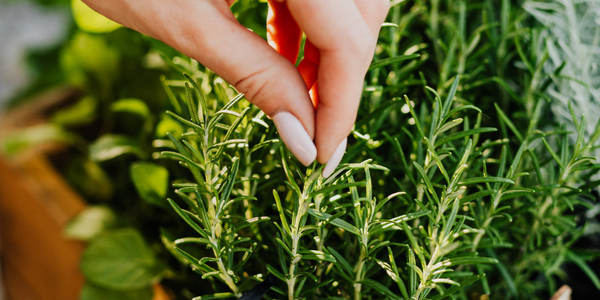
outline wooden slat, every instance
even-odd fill
[[[64,224],[82,210],[85,206],[83,202],[56,173],[44,156],[32,158],[15,167],[0,158],[0,229],[2,269],[3,277],[8,300],[28,299],[51,300],[58,299],[79,299],[79,292],[84,281],[83,277],[79,270],[79,260],[84,247],[82,243],[65,239],[62,233]]]

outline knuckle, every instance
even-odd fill
[[[257,106],[260,106],[260,103],[256,103],[260,97],[257,97],[264,89],[267,84],[267,81],[264,75],[268,70],[259,70],[241,77],[236,80],[233,84],[239,92],[246,94],[244,96]]]
[[[261,96],[268,90],[273,83],[273,78],[277,78],[276,74],[280,73],[280,67],[275,64],[267,62],[262,63],[254,66],[250,69],[239,73],[238,77],[232,81],[233,86],[235,86],[237,90],[245,94],[246,99],[259,107],[262,107],[264,103],[262,103],[265,98]]]
[[[360,24],[364,26],[357,26],[350,35],[346,36],[345,42],[348,47],[344,47],[345,50],[351,52],[353,56],[360,57],[364,57],[372,55],[371,51],[372,45],[375,41],[375,38],[373,34],[366,24]]]

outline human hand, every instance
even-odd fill
[[[291,152],[306,166],[316,159],[321,163],[327,164],[323,171],[323,176],[328,177],[340,162],[346,147],[346,139],[355,121],[363,86],[364,77],[372,58],[379,30],[389,8],[389,0],[269,0],[270,9],[268,23],[269,43],[239,24],[229,9],[235,0],[82,0],[93,9],[118,23],[165,42],[182,53],[198,61],[233,85],[251,102],[256,105],[273,119],[282,139]],[[305,57],[296,70],[294,65],[300,44],[302,30],[306,35]],[[319,103],[315,110],[307,90],[313,88],[313,100]]]

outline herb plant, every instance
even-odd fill
[[[159,282],[178,299],[238,298],[250,292],[268,299],[548,299],[577,269],[584,273],[591,293],[598,293],[600,281],[593,264],[598,262],[597,221],[599,164],[596,160],[600,127],[592,114],[582,114],[596,92],[594,77],[576,78],[587,66],[570,54],[585,52],[585,47],[574,48],[561,27],[550,24],[559,19],[573,28],[583,28],[579,39],[593,50],[598,44],[588,28],[597,7],[590,0],[571,5],[566,1],[417,0],[393,2],[366,79],[359,115],[349,139],[344,161],[328,179],[320,177],[322,166],[316,163],[306,168],[298,164],[280,141],[271,121],[219,77],[197,63],[154,44],[153,53],[163,52],[162,77],[151,85],[166,90],[160,110],[131,99],[125,91],[107,88],[92,95],[111,95],[124,100],[110,105],[102,119],[122,121],[118,114],[137,115],[139,135],[121,126],[102,127],[111,133],[75,149],[86,153],[94,164],[81,164],[114,187],[116,196],[105,202],[94,198],[89,202],[103,205],[90,208],[67,229],[71,235],[90,242],[81,264],[87,280],[81,299],[150,299],[152,285]],[[257,1],[237,0],[232,9],[241,22],[264,37],[265,3]],[[574,21],[571,12],[584,16]]]

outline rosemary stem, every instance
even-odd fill
[[[364,263],[366,256],[366,246],[361,246],[361,251],[359,259],[355,267],[355,273],[356,271],[354,286],[354,300],[358,300],[362,298],[361,289],[362,291],[362,284],[358,282],[363,280],[362,270],[363,270]]]

